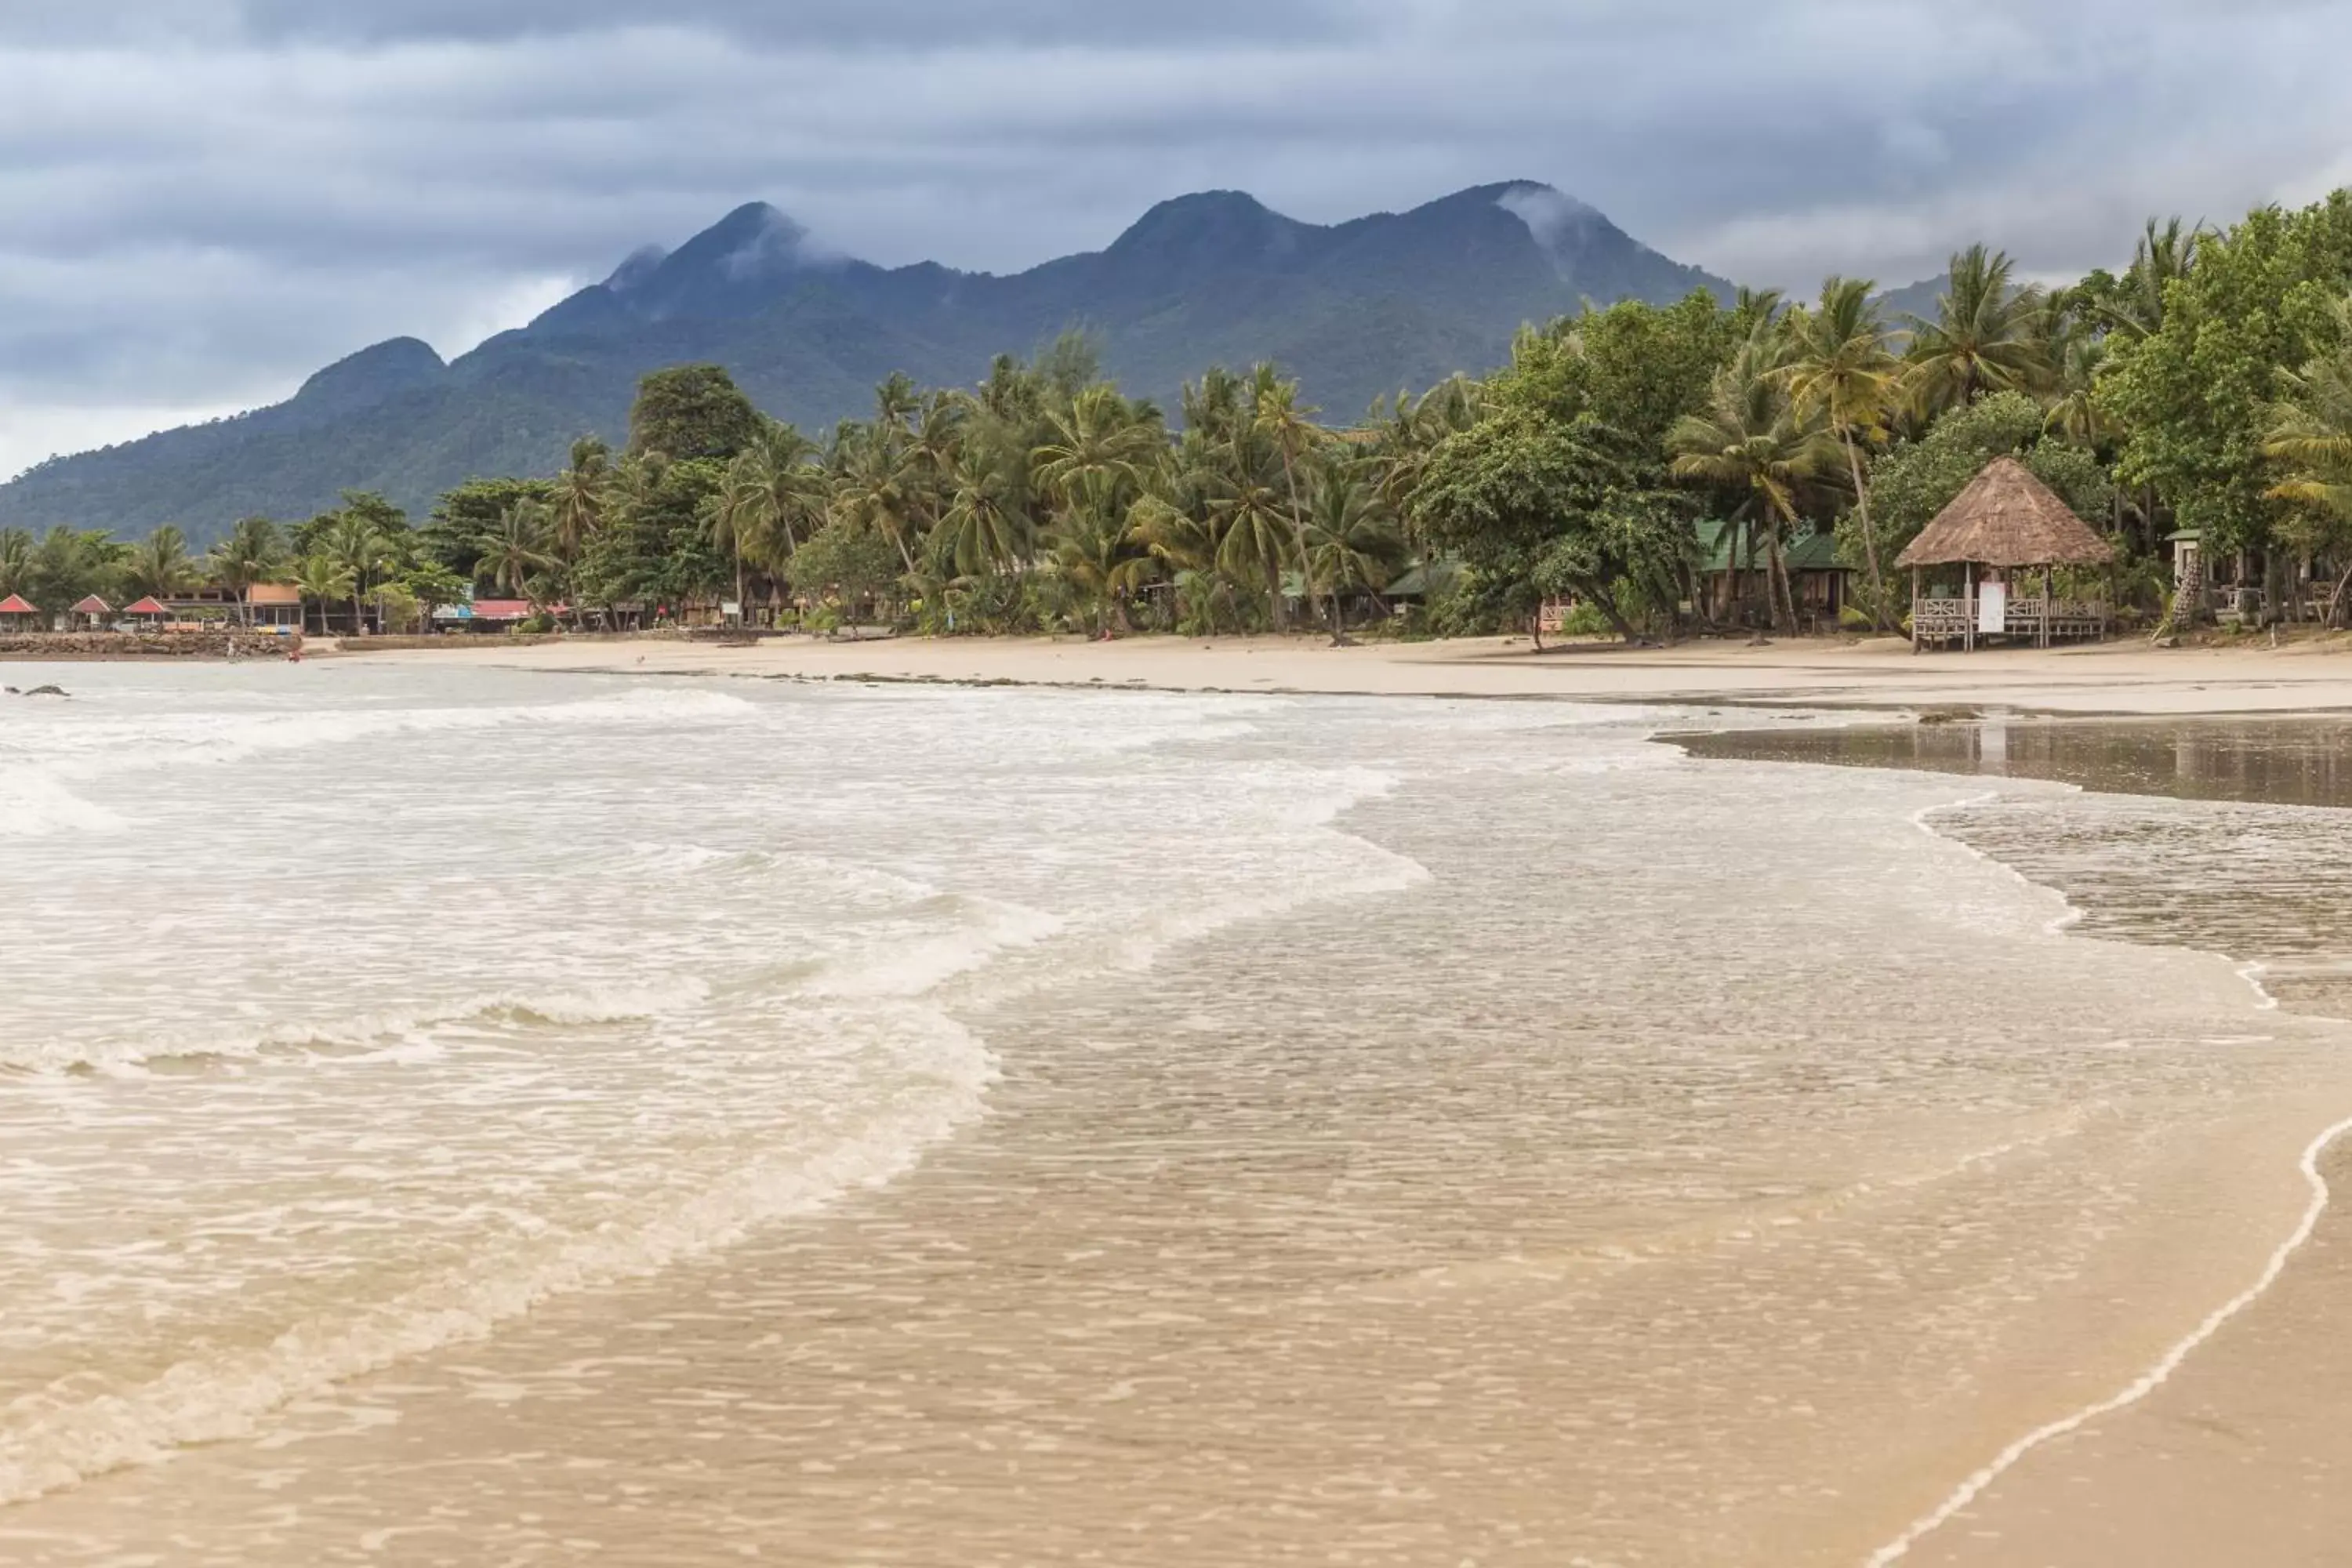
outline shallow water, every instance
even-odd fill
[[[2068,930],[2065,902],[1968,847],[2082,806],[2040,784],[1959,826],[1936,814],[1981,788],[1918,775],[1695,762],[1643,737],[1678,716],[1549,706],[649,682],[325,666],[72,672],[73,703],[0,710],[0,1555],[23,1563],[543,1562],[1633,1563],[1859,1561],[2017,1431],[2104,1394],[2252,1276],[2303,1201],[2294,1154],[2352,1100],[2341,1026],[2268,1010],[2231,960]],[[2131,868],[2129,837],[2086,836],[2078,862]]]

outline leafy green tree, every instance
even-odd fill
[[[1647,449],[1590,417],[1563,421],[1522,407],[1503,407],[1440,444],[1408,503],[1435,544],[1454,553],[1528,610],[1541,592],[1571,592],[1593,606],[1629,641],[1638,635],[1616,605],[1620,584],[1687,553],[1692,531],[1675,501],[1641,483],[1651,461]]]
[[[89,595],[119,592],[118,580],[124,551],[103,530],[78,530],[58,524],[40,536],[30,553],[26,597],[49,615],[62,614]]]
[[[1675,421],[1705,405],[1715,374],[1730,358],[1746,335],[1737,318],[1720,310],[1712,295],[1702,289],[1666,308],[1630,300],[1559,320],[1546,329],[1522,331],[1508,368],[1493,378],[1483,395],[1495,403],[1531,408],[1562,422],[1588,416],[1618,430],[1643,448],[1657,452]]]
[[[1872,464],[1870,481],[1876,503],[1877,548],[1885,553],[1898,552],[1997,456],[2016,456],[2080,515],[2095,522],[2113,508],[2113,484],[2095,456],[2074,443],[2044,436],[2045,413],[2034,400],[2018,392],[1995,393],[1937,421],[1919,441],[1899,443]],[[1850,517],[1840,525],[1841,548],[1850,561],[1861,552],[1852,532],[1859,520]]]
[[[2273,406],[2263,449],[2280,476],[2269,494],[2289,509],[2275,530],[2283,541],[2309,558],[2329,557],[2345,563],[2329,599],[2328,624],[2343,625],[2347,585],[2352,585],[2352,296],[2336,301],[2337,327],[2331,348],[2296,369],[2281,374],[2281,396]]]
[[[895,550],[882,534],[849,520],[838,518],[821,528],[795,552],[786,570],[793,590],[814,603],[836,595],[848,615],[885,595],[896,581],[901,569]]]
[[[759,439],[764,418],[721,366],[709,363],[677,365],[644,375],[630,413],[630,456],[658,452],[676,461],[700,458],[730,459]]]
[[[2126,428],[2117,470],[2128,483],[2151,487],[2173,510],[2179,525],[2203,531],[2210,547],[2224,551],[2263,545],[2291,503],[2272,494],[2278,480],[2264,452],[2282,373],[2304,365],[2329,349],[2340,329],[2334,302],[2352,283],[2352,194],[2341,192],[2294,213],[2272,206],[2258,210],[2226,234],[2203,237],[2189,271],[2165,288],[2162,324],[2137,340],[2118,337],[2099,383],[2101,403]]]
[[[438,561],[428,557],[412,563],[397,580],[397,585],[415,605],[420,624],[429,627],[434,612],[442,606],[461,604],[467,597],[468,579]]]
[[[500,531],[503,519],[518,501],[527,500],[553,502],[555,486],[543,479],[502,478],[472,480],[447,492],[437,500],[426,524],[417,531],[415,553],[457,573],[463,582],[482,581],[481,561]]]

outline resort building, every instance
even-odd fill
[[[560,617],[569,613],[569,605],[535,606],[525,599],[498,598],[477,598],[468,602],[437,606],[430,617],[436,629],[482,632],[509,632],[538,615]]]

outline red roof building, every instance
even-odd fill
[[[4,599],[0,599],[0,616],[37,616],[39,612],[37,607],[26,601],[19,595],[12,593]]]
[[[171,613],[152,595],[143,597],[125,607],[123,614],[131,616],[163,617]]]
[[[72,606],[72,614],[97,616],[113,613],[112,606],[97,595],[93,594],[85,597]]]

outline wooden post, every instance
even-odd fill
[[[2043,609],[2041,630],[2040,646],[2046,650],[2051,646],[2052,637],[2052,620],[2054,610],[2054,601],[2053,585],[2053,568],[2046,563],[2043,572]]]
[[[1975,647],[1978,619],[1977,588],[1972,562],[1964,563],[1964,652],[1973,652]]]
[[[1911,591],[1912,611],[1910,638],[1914,654],[1920,650],[1920,633],[1918,623],[1920,609],[1920,570],[1916,564],[1911,571]]]

